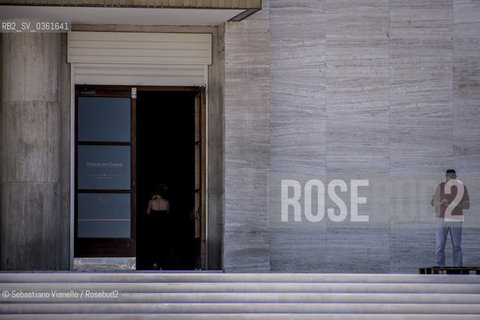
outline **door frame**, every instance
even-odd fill
[[[201,261],[202,269],[206,269],[207,263],[207,242],[208,232],[207,228],[208,224],[207,203],[207,155],[207,107],[206,90],[205,86],[148,86],[126,85],[85,85],[72,84],[72,109],[71,122],[72,126],[71,147],[71,195],[70,199],[71,209],[71,241],[70,245],[71,253],[71,269],[73,269],[75,256],[76,226],[76,218],[77,176],[76,172],[77,168],[77,138],[76,134],[77,118],[77,92],[76,88],[85,87],[92,89],[110,90],[112,96],[119,92],[131,92],[132,96],[132,112],[131,116],[132,120],[132,135],[131,139],[132,149],[132,157],[131,161],[132,169],[136,167],[136,142],[134,138],[136,134],[136,93],[139,91],[170,91],[168,92],[180,91],[197,92],[195,103],[199,103],[200,109],[200,143],[201,147],[200,158],[201,177],[200,181],[201,187],[201,206],[200,210],[201,216]],[[136,210],[136,181],[135,170],[132,170],[132,207]],[[136,242],[136,212],[132,216],[132,236],[134,247]],[[135,247],[133,250],[134,257],[136,257]]]

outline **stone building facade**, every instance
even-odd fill
[[[416,273],[419,266],[434,265],[435,217],[430,201],[435,186],[444,179],[445,169],[454,168],[469,190],[471,206],[465,213],[463,236],[464,265],[480,265],[480,220],[478,200],[480,193],[480,2],[465,0],[423,1],[349,0],[263,0],[260,11],[240,21],[228,21],[213,25],[145,25],[73,23],[73,32],[112,32],[212,34],[212,60],[206,78],[206,183],[205,268],[230,272],[337,272]],[[75,121],[71,67],[68,61],[68,33],[2,33],[1,38],[1,213],[0,242],[1,270],[70,270],[74,264],[74,159],[72,134]]]

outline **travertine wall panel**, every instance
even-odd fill
[[[422,266],[429,266],[434,264],[435,230],[431,225],[422,226],[404,225],[394,224],[391,228],[390,237],[391,249],[391,257],[389,261],[389,270],[386,272],[395,273],[418,273],[418,268]],[[447,246],[445,251],[447,257],[451,258],[451,246]]]
[[[452,131],[452,103],[451,98],[453,45],[452,41],[453,21],[453,6],[451,1],[435,1],[394,1],[391,5],[391,55],[392,59],[391,70],[391,92],[390,96],[391,106],[391,152],[392,156],[409,154],[413,155],[424,154],[435,156],[451,155]]]
[[[60,140],[60,202],[61,200],[59,211],[62,213],[55,217],[56,221],[56,228],[61,240],[55,243],[55,254],[56,258],[60,263],[59,269],[66,270],[70,269],[70,257],[71,249],[65,244],[70,243],[70,239],[71,215],[70,217],[71,207],[70,199],[71,191],[71,156],[70,152],[71,140],[71,89],[70,76],[71,68],[64,58],[60,59],[60,83],[59,87],[60,91],[60,131],[61,129]],[[60,56],[67,57],[67,35],[62,33],[60,41]]]
[[[271,268],[271,272],[312,272],[325,264],[327,253],[327,236],[325,223],[309,224],[300,225],[298,223],[284,226],[278,225],[272,229],[271,235],[272,239]]]
[[[389,0],[365,0],[361,1],[349,0],[327,0],[325,14],[326,20],[328,48],[327,53],[328,60],[389,59],[388,37],[389,29]]]
[[[269,67],[270,60],[269,49],[269,11],[268,0],[263,3],[264,11],[240,23],[227,23],[225,30],[225,93],[224,108],[225,120],[224,127],[225,133],[224,172],[225,176],[224,195],[224,219],[223,264],[224,270],[231,272],[264,272],[270,270],[270,245],[268,223],[268,180],[270,157],[269,110]]]
[[[389,76],[389,67],[388,60],[367,59],[369,60],[327,61],[327,113],[328,117],[327,128],[327,159],[332,156],[350,155],[361,156],[381,156],[388,155],[389,139],[389,111],[388,101],[383,95],[387,88]],[[357,162],[352,158],[352,166]]]
[[[357,227],[342,227],[340,228],[329,228],[327,235],[327,261],[321,267],[324,272],[336,273],[345,271],[355,273],[389,273],[390,249],[390,238],[389,229],[384,229],[376,227],[367,228]]]
[[[454,45],[453,70],[453,133],[454,143],[453,148],[454,166],[460,170],[460,179],[467,185],[471,201],[471,207],[466,213],[463,236],[464,265],[480,265],[480,260],[478,238],[480,223],[479,206],[480,184],[480,123],[479,119],[480,109],[480,1],[454,0],[454,34],[453,41]]]
[[[457,0],[428,0],[414,1],[396,0],[284,1],[271,1],[271,107],[270,114],[271,136],[271,165],[270,200],[272,240],[272,271],[365,272],[417,272],[419,266],[434,264],[434,214],[430,201],[435,186],[444,179],[444,170],[454,166],[468,187],[471,198],[479,194],[480,144],[479,110],[480,92],[480,37],[480,5],[477,1]],[[326,184],[334,179],[341,179],[348,183],[353,179],[369,179],[369,186],[360,188],[360,194],[368,199],[368,203],[359,205],[359,215],[369,216],[369,222],[356,222],[346,219],[340,223],[330,221],[327,216],[318,224],[306,221],[302,211],[302,222],[293,222],[292,207],[288,224],[281,221],[281,179],[297,179],[303,187],[308,179],[319,179]],[[467,213],[464,231],[465,262],[479,263],[479,244],[474,242],[472,234],[480,224],[474,213],[478,208],[472,200],[472,207]],[[337,192],[350,210],[350,193]],[[339,208],[327,195],[324,208]],[[447,256],[451,255],[451,248],[447,246]],[[319,76],[312,82],[313,74]],[[303,193],[300,202],[303,207]]]
[[[208,100],[208,174],[208,234],[207,241],[208,268],[216,270],[222,269],[222,246],[223,222],[224,170],[223,162],[224,146],[224,108],[225,58],[225,46],[224,42],[225,24],[216,28],[213,38],[213,46],[212,50],[213,58],[213,64],[209,66],[208,93],[207,92]]]
[[[2,269],[25,270],[68,269],[68,231],[69,211],[62,211],[61,186],[61,123],[61,106],[64,101],[60,92],[63,83],[60,71],[62,66],[61,34],[9,34],[2,37],[3,56],[2,61],[2,156],[1,233],[1,265]],[[65,186],[65,196],[69,186]]]
[[[326,117],[325,102],[325,21],[323,14],[325,7],[324,1],[313,1],[303,0],[294,2],[283,0],[274,0],[271,5],[271,29],[270,33],[271,63],[271,172],[287,172],[292,169],[295,173],[305,174],[320,173],[321,168],[325,168],[325,121]]]
[[[270,184],[271,232],[271,249],[272,271],[286,271],[309,272],[315,270],[326,259],[326,223],[294,222],[292,212],[288,222],[281,222],[279,194],[282,179],[294,179],[304,183],[310,179],[325,180],[326,152],[326,68],[325,64],[326,50],[326,20],[324,14],[327,2],[303,0],[293,2],[286,0],[273,0],[271,4],[270,40],[271,60],[270,80],[271,102],[270,124],[271,136]]]
[[[420,265],[431,265],[434,261],[434,212],[429,203],[435,183],[428,180],[440,182],[444,177],[444,170],[452,166],[453,154],[452,100],[453,16],[453,1],[392,1],[390,11],[391,60],[390,103],[390,161],[392,170],[399,179],[405,179],[394,192],[391,205],[392,215],[391,272],[415,272]],[[432,185],[430,191],[424,191],[426,183]]]
[[[467,170],[475,169],[480,170],[480,125],[478,121],[480,94],[480,3],[476,1],[467,1],[455,0],[455,6],[454,53],[454,90],[453,94],[454,112],[454,135],[455,141],[454,148],[455,166],[461,167]]]
[[[343,0],[341,1],[327,1],[327,106],[327,182],[339,178],[347,184],[347,192],[336,192],[347,205],[347,217],[340,222],[327,219],[327,260],[318,270],[333,272],[340,270],[352,270],[352,272],[386,272],[390,254],[389,233],[389,211],[383,200],[387,194],[382,188],[389,169],[389,100],[385,97],[390,75],[389,50],[389,11],[388,0],[359,1]],[[360,222],[352,221],[351,188],[351,179],[369,180],[369,186],[360,188],[359,194],[371,201],[358,206],[358,213],[365,221]],[[339,211],[338,206],[327,196],[326,207]]]

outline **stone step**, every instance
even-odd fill
[[[96,320],[124,319],[201,320],[260,320],[361,319],[404,319],[408,320],[433,319],[480,319],[480,277],[473,275],[384,275],[362,274],[243,274],[205,273],[98,273],[40,272],[12,273],[0,272],[0,319],[19,320],[41,319]],[[87,293],[95,295],[86,298]],[[95,294],[100,293],[104,294],[99,297]]]
[[[402,303],[407,304],[411,303],[430,304],[480,304],[480,294],[436,294],[372,293],[270,293],[196,293],[193,295],[182,293],[119,293],[117,298],[114,299],[114,303],[339,303]],[[22,298],[21,303],[63,303],[67,301],[71,303],[94,303],[100,300],[96,298],[70,298],[54,297],[51,295],[47,298]],[[2,302],[17,303],[19,299],[8,298],[10,299],[3,298]],[[105,303],[111,303],[112,299],[100,299]]]
[[[440,314],[436,313],[430,314],[352,314],[345,313],[341,314],[281,314],[277,313],[271,314],[248,314],[244,313],[232,314],[224,314],[220,313],[208,314],[163,314],[160,316],[157,314],[100,314],[77,314],[73,315],[55,314],[34,315],[28,314],[4,315],[0,315],[0,320],[160,320],[257,320],[453,320],[480,320],[479,316],[472,314],[468,315]]]
[[[157,283],[43,283],[12,283],[2,284],[2,289],[16,292],[25,291],[44,291],[48,292],[57,291],[66,291],[73,290],[86,292],[87,291],[102,290],[108,292],[117,291],[121,293],[230,293],[341,293],[403,293],[408,294],[413,293],[434,294],[476,294],[480,293],[480,284],[459,284],[455,283],[449,284],[419,284],[401,283],[308,283],[228,283],[224,282],[220,283],[177,283],[171,282],[165,283],[159,282]]]
[[[133,313],[138,314],[209,314],[220,313],[224,314],[235,313],[250,313],[263,314],[267,313],[294,314],[341,314],[346,313],[367,314],[430,314],[434,313],[443,314],[480,314],[480,304],[402,304],[344,303],[340,302],[336,303],[114,303],[35,303],[27,304],[21,303],[3,304],[0,308],[0,314],[14,314],[18,313],[27,314],[127,314]]]
[[[196,283],[207,282],[278,282],[282,283],[286,282],[327,283],[470,283],[480,283],[480,277],[473,275],[419,275],[397,274],[315,274],[295,273],[291,274],[279,273],[273,273],[251,274],[247,273],[237,274],[232,274],[217,272],[200,272],[180,273],[158,272],[98,273],[64,272],[19,272],[15,273],[7,272],[0,272],[0,283],[21,282],[33,283],[38,282],[60,282],[64,283],[75,282],[113,282],[117,283],[126,282],[192,282]]]

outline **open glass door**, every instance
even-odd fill
[[[205,269],[207,264],[206,245],[206,115],[204,87],[141,87],[135,88],[128,86],[83,86],[76,86],[75,201],[75,257],[136,257],[138,269],[150,269],[153,265],[150,260],[160,251],[164,253],[163,265],[156,263],[163,269]],[[151,193],[160,182],[169,187],[168,198],[170,202],[168,237],[158,237],[161,228],[153,228],[145,211]],[[194,227],[191,219],[192,208],[194,213]],[[150,232],[154,241],[147,241]]]
[[[76,86],[76,122],[75,211],[75,257],[135,257],[135,252],[135,118],[135,96],[130,87]]]

